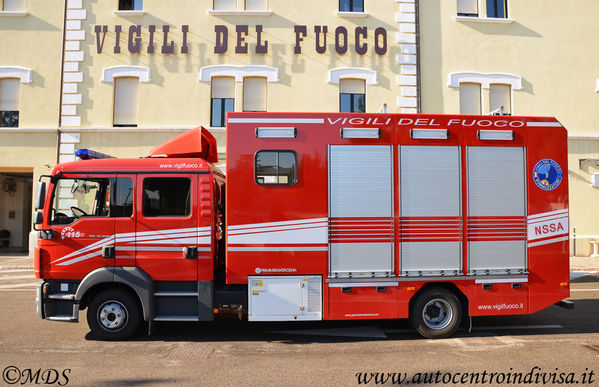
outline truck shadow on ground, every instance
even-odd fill
[[[346,343],[366,341],[405,340],[425,340],[412,329],[407,319],[393,320],[327,321],[273,322],[251,322],[240,320],[234,315],[218,315],[214,321],[193,323],[187,322],[162,322],[153,324],[151,335],[147,336],[147,324],[131,341],[140,342],[274,342],[292,344],[325,343]],[[599,313],[599,299],[576,299],[574,311],[554,306],[530,315],[479,317],[472,318],[472,329],[469,333],[467,323],[451,338],[482,338],[492,336],[525,336],[599,333],[596,317]],[[90,331],[85,338],[92,341],[98,340]]]

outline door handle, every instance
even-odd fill
[[[184,248],[184,252],[185,258],[190,259],[196,259],[198,256],[198,250],[196,246],[190,246]]]
[[[104,246],[102,250],[102,257],[105,258],[115,258],[115,247],[113,246]]]

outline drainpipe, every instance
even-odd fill
[[[61,121],[62,113],[63,87],[64,79],[64,65],[65,51],[66,31],[66,27],[67,5],[68,0],[64,0],[63,28],[62,41],[61,60],[61,64],[59,92],[59,105],[58,124],[57,128],[56,163],[59,163],[60,159],[61,130],[62,125]]]

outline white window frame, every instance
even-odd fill
[[[236,5],[236,9],[214,9],[214,0],[212,0],[213,2],[212,8],[207,11],[209,15],[221,15],[225,16],[228,15],[259,16],[269,16],[272,14],[272,10],[269,8],[270,4],[270,0],[266,0],[267,4],[266,9],[262,10],[246,10],[246,0],[235,0]]]
[[[134,78],[138,78],[138,83],[147,83],[151,82],[151,75],[150,68],[141,66],[136,66],[121,65],[117,66],[106,67],[102,71],[102,82],[107,83],[114,83],[115,78],[126,77]],[[114,85],[113,86],[113,102],[112,106],[113,112],[112,121],[112,125],[114,128],[114,100],[115,96]],[[136,125],[139,127],[139,124]],[[139,98],[138,101],[139,104]]]
[[[522,90],[522,78],[517,75],[505,73],[490,73],[468,72],[457,72],[453,73],[450,73],[448,79],[448,87],[459,89],[461,83],[477,83],[481,85],[481,114],[489,114],[488,108],[490,104],[488,98],[484,98],[486,93],[483,93],[483,89],[489,90],[491,84],[495,84],[510,85],[510,114],[514,116],[514,107],[513,98],[515,90]]]
[[[19,10],[7,11],[4,10],[4,1],[6,0],[0,0],[0,17],[5,16],[12,17],[10,16],[19,17],[29,16],[29,12],[26,9],[26,0],[22,0],[23,5],[22,9]]]
[[[475,22],[488,23],[511,24],[516,21],[510,16],[511,12],[510,0],[506,0],[507,14],[505,18],[487,17],[487,13],[486,0],[477,0],[478,16],[461,16],[457,15],[457,2],[460,0],[455,0],[456,8],[456,13],[454,17],[455,20],[461,22]]]
[[[201,67],[198,80],[202,82],[210,82],[212,77],[219,76],[234,77],[236,82],[243,82],[243,77],[263,77],[267,78],[267,82],[271,83],[280,81],[279,76],[279,69],[275,67],[262,65],[232,65],[225,64],[221,65],[214,65]]]
[[[142,4],[142,9],[140,10],[120,10],[119,8],[119,4],[120,0],[116,0],[116,8],[117,9],[113,10],[113,14],[119,16],[126,16],[124,17],[131,16],[142,16],[146,14],[146,12],[143,8],[143,1]]]

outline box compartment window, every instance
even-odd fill
[[[256,153],[255,160],[255,179],[257,184],[266,186],[287,185],[294,185],[297,181],[297,154],[292,151],[270,151],[260,151]]]

